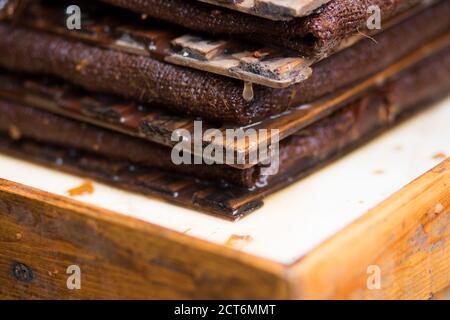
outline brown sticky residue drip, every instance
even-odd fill
[[[374,171],[374,174],[377,175],[381,175],[385,173],[386,172],[382,169],[378,169]]]
[[[438,152],[434,154],[432,158],[435,160],[441,160],[446,158],[447,157],[445,153],[442,152]]]
[[[92,182],[88,180],[86,180],[79,186],[71,189],[67,191],[68,194],[73,197],[78,196],[80,196],[94,193],[94,187]]]
[[[9,128],[9,136],[14,140],[20,140],[22,136],[22,134],[20,130],[15,126],[13,125],[12,124]]]
[[[225,245],[228,246],[232,247],[241,246],[252,241],[253,241],[253,237],[252,237],[249,235],[231,235],[227,241],[226,241]]]
[[[249,102],[253,100],[254,98],[253,84],[250,82],[244,82],[243,97],[245,101]]]

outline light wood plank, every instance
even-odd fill
[[[374,299],[398,298],[413,299],[429,299],[436,293],[450,285],[450,157],[443,163],[409,185],[372,210],[366,215],[327,241],[294,265],[291,277],[295,298]],[[367,287],[368,276],[374,275],[372,266],[379,267],[381,272],[381,289],[372,290]]]

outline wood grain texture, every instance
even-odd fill
[[[450,302],[450,287],[447,287],[447,288],[435,294],[434,295],[432,299],[433,300],[449,300]]]
[[[287,284],[281,280],[282,266],[223,247],[202,241],[156,226],[33,189],[0,179],[0,284],[0,299],[31,299],[100,299],[121,298],[128,299],[159,298],[166,299],[229,298],[287,298]],[[71,265],[78,265],[81,269],[81,290],[68,290],[66,284],[68,276],[66,269]],[[14,277],[12,269],[19,262],[32,270],[33,279],[28,282],[18,280]]]
[[[293,297],[311,299],[323,298],[342,299],[384,299],[388,298],[409,299],[428,299],[450,285],[450,157],[440,165],[407,186],[351,225],[314,250],[300,261],[294,265],[291,271],[291,277]],[[368,290],[367,281],[372,272],[369,266],[378,266],[381,272],[381,289]]]
[[[440,165],[410,184],[354,223],[334,236],[294,264],[284,265],[236,251],[225,246],[213,244],[131,218],[0,179],[0,284],[0,299],[30,299],[159,298],[177,298],[194,299],[199,298],[292,299],[343,298],[386,299],[420,299],[439,298],[442,290],[450,285],[450,157]],[[82,271],[81,290],[68,291],[66,268],[71,265],[79,265]],[[368,290],[367,283],[369,266],[378,266],[381,271],[381,290]]]

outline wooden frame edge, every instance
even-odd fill
[[[75,299],[124,299],[202,299],[387,299],[425,299],[450,286],[450,157],[444,162],[396,193],[358,220],[342,230],[295,263],[288,266],[189,236],[155,225],[103,209],[0,179],[0,280],[5,285],[0,288],[0,298]],[[82,290],[68,290],[66,268],[70,265],[79,265],[82,273]],[[21,278],[14,268],[31,271],[31,279]]]
[[[298,299],[428,299],[438,292],[450,286],[450,157],[446,160],[396,193],[358,220],[342,230],[290,267],[289,278],[292,297]]]
[[[220,298],[283,299],[288,298],[287,284],[283,276],[286,266],[223,246],[198,239],[142,221],[18,184],[0,179],[0,282],[5,283],[0,290],[0,298],[82,299],[141,299],[145,298],[156,299],[205,299]],[[82,290],[69,290],[66,285],[68,276],[65,269],[71,265],[79,265],[82,275]],[[32,269],[33,279],[28,282],[15,277],[13,269],[17,264]],[[12,289],[8,293],[4,288]]]

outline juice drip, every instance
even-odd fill
[[[243,97],[245,101],[249,102],[253,100],[254,98],[253,84],[250,82],[244,82]]]

